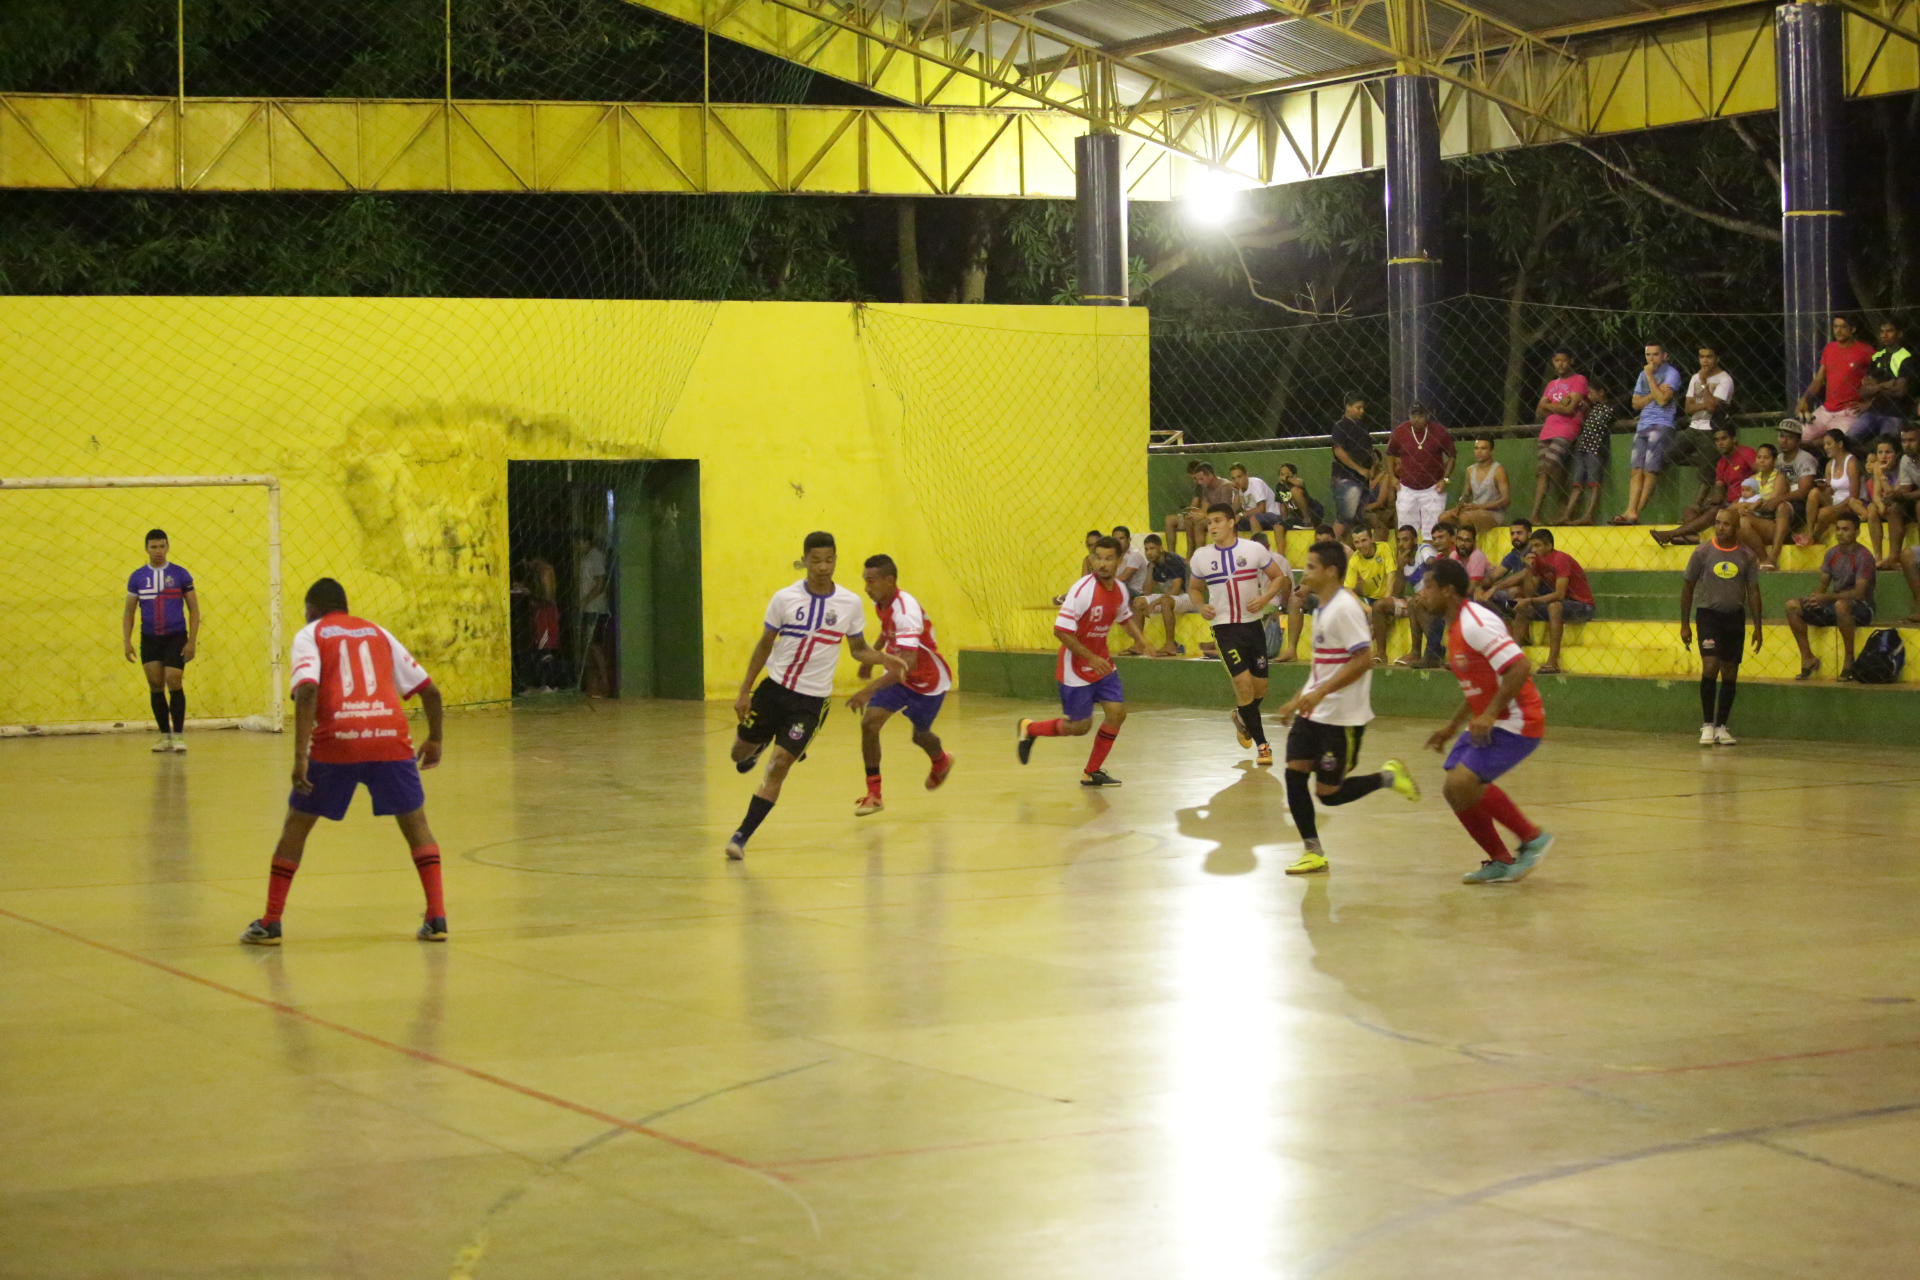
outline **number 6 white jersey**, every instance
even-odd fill
[[[331,613],[299,630],[292,643],[292,689],[309,684],[317,687],[316,723],[311,744],[311,759],[324,763],[352,763],[386,760],[411,760],[413,753],[403,701],[431,681],[427,673],[398,640],[378,625],[342,612]]]

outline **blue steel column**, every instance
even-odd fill
[[[1839,129],[1843,90],[1842,12],[1837,5],[1803,2],[1784,4],[1774,11],[1781,157],[1786,402],[1790,408],[1812,378],[1833,311],[1850,309],[1853,300],[1846,274],[1846,225],[1839,190],[1842,149]]]
[[[1442,192],[1436,85],[1432,76],[1394,75],[1386,82],[1386,178],[1387,276],[1390,335],[1391,411],[1394,423],[1403,420],[1410,404],[1420,400],[1438,413],[1435,363],[1437,295]]]
[[[1077,259],[1080,303],[1087,305],[1128,306],[1128,274],[1126,197],[1119,136],[1115,134],[1089,134],[1075,139]]]

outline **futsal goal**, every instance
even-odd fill
[[[271,475],[0,477],[0,638],[0,737],[153,730],[144,674],[123,652],[122,625],[129,578],[146,561],[145,534],[156,527],[170,537],[170,560],[191,572],[202,616],[195,655],[185,667],[189,729],[238,728],[278,732],[284,727],[280,482]]]

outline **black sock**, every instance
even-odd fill
[[[1703,724],[1715,724],[1715,708],[1716,676],[1703,674],[1699,683],[1699,694],[1702,711]]]
[[[879,765],[866,765],[865,770],[866,776],[870,783],[877,782],[881,775],[881,770]]]
[[[155,720],[161,733],[166,734],[171,732],[167,694],[161,690],[150,690],[150,703]]]
[[[1238,709],[1243,729],[1257,744],[1265,745],[1267,741],[1261,719],[1260,708],[1262,699],[1257,698]]]
[[[736,833],[742,843],[752,836],[774,806],[775,802],[755,795],[750,800],[747,813]]]
[[[1341,805],[1363,798],[1388,784],[1384,774],[1375,772],[1347,777],[1334,794],[1322,796],[1320,801],[1329,806]]]
[[[172,690],[169,695],[169,707],[173,734],[183,733],[186,708],[186,702],[183,690]]]
[[[1303,770],[1285,769],[1288,807],[1297,829],[1303,840],[1318,840],[1317,823],[1309,774]]]
[[[1712,722],[1721,727],[1727,726],[1731,709],[1734,703],[1737,690],[1736,675],[1723,669],[1718,694],[1716,710]]]

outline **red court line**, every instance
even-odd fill
[[[244,991],[167,964],[0,907],[0,916],[33,926],[73,941],[298,1019],[305,1022],[480,1081],[629,1132],[648,1137],[686,1151],[783,1182],[793,1181],[772,1168],[501,1077],[421,1049],[405,1046],[291,1006]]]

